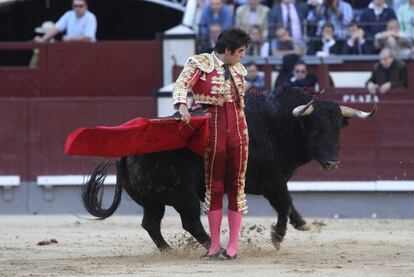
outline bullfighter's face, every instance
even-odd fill
[[[230,49],[226,48],[225,53],[225,63],[227,64],[234,65],[240,62],[243,57],[244,57],[246,49],[246,46],[241,46],[234,51],[234,53],[232,53]]]

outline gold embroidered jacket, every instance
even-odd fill
[[[236,93],[241,106],[244,107],[244,85],[245,81],[244,77],[247,73],[243,65],[240,63],[228,67],[234,82],[233,86],[231,78],[225,81],[224,70],[218,63],[211,54],[206,53],[190,57],[175,84],[173,91],[173,99],[174,107],[177,108],[180,103],[187,104],[187,94],[190,89],[192,91],[196,104],[208,104],[221,106],[226,102],[233,102],[235,93]]]

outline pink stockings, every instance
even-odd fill
[[[237,254],[238,246],[238,240],[240,231],[242,216],[242,211],[237,211],[228,210],[229,237],[229,241],[226,249],[228,255],[233,256]],[[222,208],[217,210],[213,210],[208,212],[209,229],[210,229],[211,244],[208,255],[212,255],[216,254],[221,250],[220,243],[220,232],[222,217]]]

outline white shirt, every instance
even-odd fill
[[[288,10],[287,6],[289,5],[289,11],[291,23],[291,28],[292,34],[290,34],[293,38],[297,40],[301,40],[302,38],[301,28],[301,24],[295,5],[291,3],[287,5],[283,3],[281,5],[282,9],[282,13],[283,21],[285,24],[287,22],[288,14]]]
[[[81,17],[77,19],[75,12],[72,10],[67,12],[56,22],[55,27],[61,32],[66,31],[66,35],[69,37],[87,37],[92,39],[92,41],[96,41],[97,20],[94,14],[88,11]]]
[[[212,53],[213,54],[211,54],[218,64],[219,66],[223,66],[224,64],[224,62],[218,58],[214,50]]]
[[[256,24],[257,13],[256,10],[252,11],[254,10],[249,10],[249,25],[251,26],[255,24]]]

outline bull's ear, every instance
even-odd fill
[[[347,126],[348,124],[349,126],[349,118],[347,117],[343,117],[342,120],[342,127],[341,125],[342,128]]]

